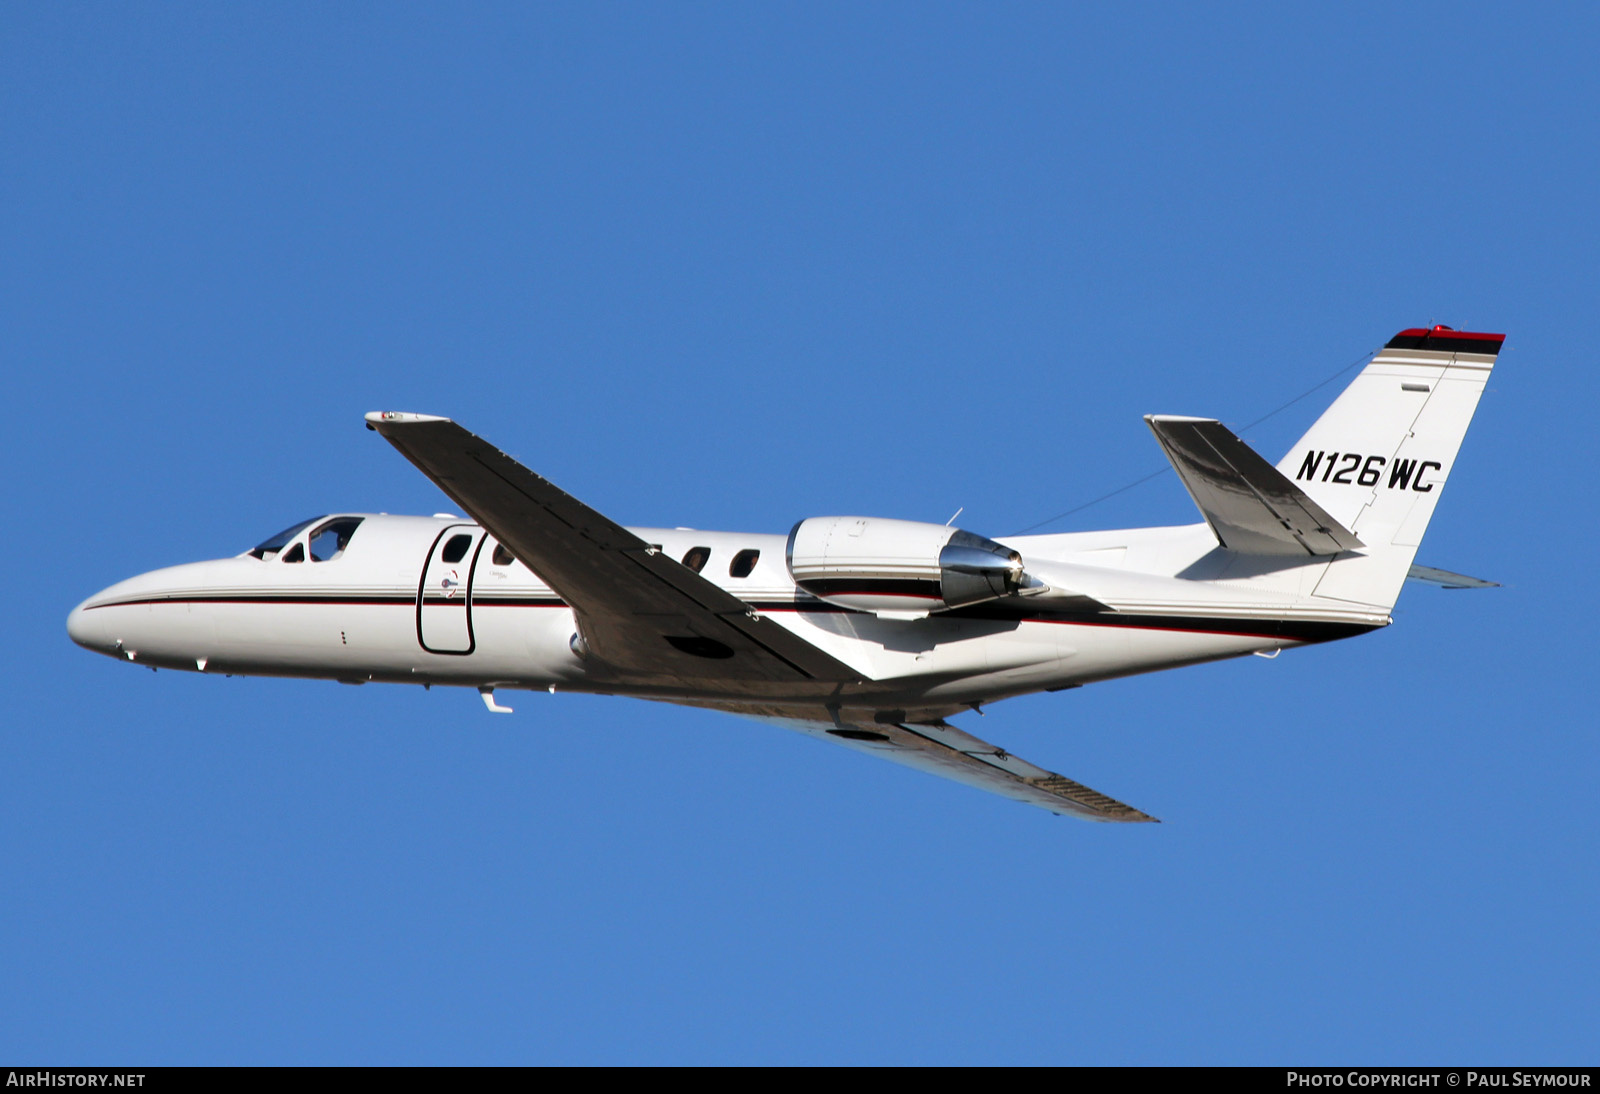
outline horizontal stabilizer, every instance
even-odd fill
[[[1441,587],[1447,589],[1456,589],[1501,587],[1500,583],[1477,578],[1436,568],[1413,564],[1406,575],[1408,579]]]
[[[1168,416],[1145,416],[1146,421],[1223,547],[1243,554],[1276,556],[1331,555],[1363,546],[1360,540],[1318,505],[1309,496],[1217,420]]]

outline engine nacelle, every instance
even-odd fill
[[[801,521],[790,531],[786,560],[791,575],[801,589],[831,603],[881,615],[912,617],[1014,595],[1029,582],[1019,553],[983,537],[947,526],[881,518],[819,517]]]

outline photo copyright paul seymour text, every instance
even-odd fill
[[[1351,1071],[1347,1072],[1309,1072],[1287,1071],[1286,1085],[1292,1087],[1348,1087],[1367,1088],[1416,1087],[1424,1088],[1461,1087],[1476,1089],[1495,1087],[1521,1088],[1558,1087],[1590,1088],[1592,1075],[1584,1072],[1533,1071],[1482,1072],[1463,1070],[1425,1073]]]

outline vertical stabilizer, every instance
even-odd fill
[[[1365,547],[1337,555],[1315,588],[1315,596],[1392,608],[1439,498],[1504,339],[1502,334],[1464,332],[1438,327],[1402,331],[1388,343],[1277,466],[1281,472],[1361,540]]]

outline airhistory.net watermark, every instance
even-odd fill
[[[84,1087],[89,1088],[140,1087],[144,1085],[145,1073],[117,1072],[90,1072],[42,1069],[8,1070],[5,1086],[9,1088],[41,1088]]]

